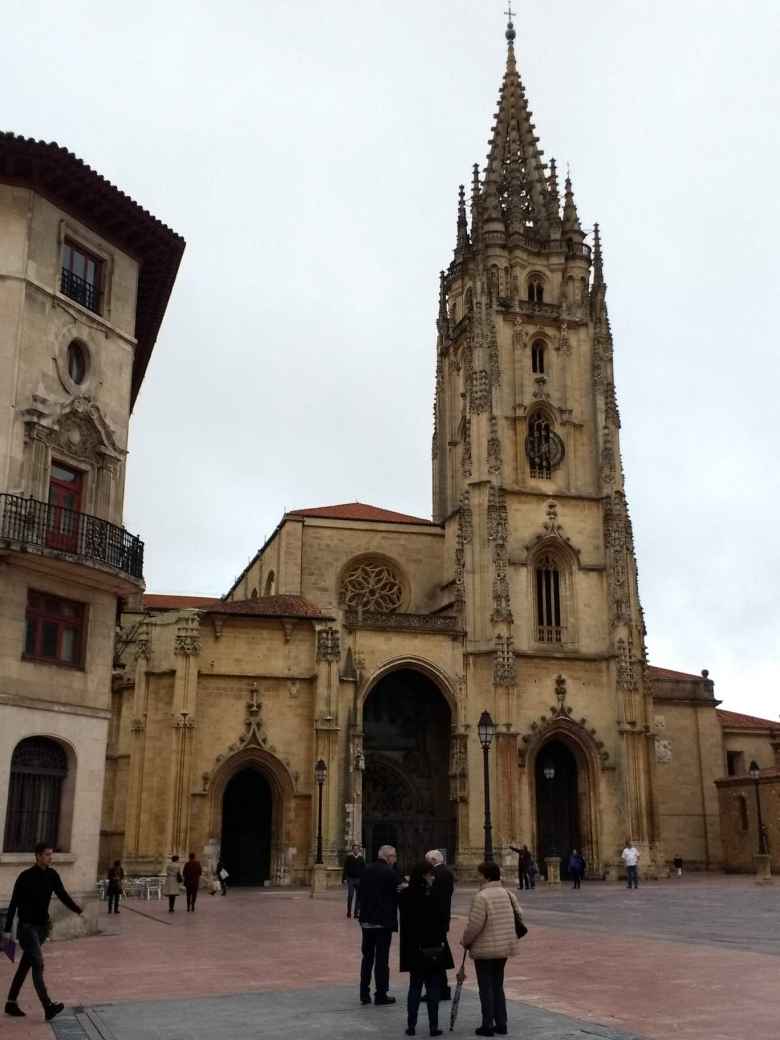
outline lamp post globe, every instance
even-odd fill
[[[483,752],[484,798],[484,862],[493,862],[494,858],[492,839],[492,827],[490,803],[489,751],[496,732],[496,726],[489,712],[485,709],[478,720],[478,736]]]

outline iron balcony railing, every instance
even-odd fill
[[[143,576],[143,555],[144,543],[124,529],[99,518],[33,499],[10,494],[0,494],[0,543],[37,547],[80,559],[106,565],[140,580]]]
[[[61,292],[85,307],[99,314],[100,294],[97,286],[68,269],[63,268],[61,274]]]

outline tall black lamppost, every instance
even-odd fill
[[[759,786],[760,782],[760,769],[756,761],[754,760],[750,762],[749,774],[754,783],[758,830],[758,851],[760,855],[767,854],[766,837],[762,817]]]
[[[319,865],[323,863],[323,845],[322,822],[323,796],[323,789],[327,774],[327,765],[323,759],[319,759],[316,764],[314,769],[316,782],[318,786],[318,813],[317,844],[315,864]]]
[[[478,722],[478,734],[483,753],[484,781],[484,858],[485,862],[493,862],[494,858],[492,838],[492,827],[490,807],[489,766],[489,752],[496,730],[496,726],[489,713],[485,709],[482,713]]]

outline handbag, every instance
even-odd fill
[[[443,957],[444,951],[444,944],[440,944],[432,947],[420,947],[420,952],[426,961],[436,962]]]
[[[515,933],[518,940],[528,934],[528,929],[525,925],[519,912],[510,894],[507,892],[513,912]]]

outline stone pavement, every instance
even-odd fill
[[[58,1040],[198,1040],[202,1037],[357,1037],[385,1038],[403,1036],[406,977],[397,975],[397,942],[393,943],[392,987],[400,1006],[365,1009],[358,1004],[359,927],[344,917],[340,892],[312,900],[306,891],[243,890],[221,897],[201,896],[196,914],[167,914],[162,903],[133,903],[117,917],[103,916],[104,934],[46,947],[47,977],[52,994],[73,1008],[55,1020]],[[511,1002],[511,1035],[546,1040],[585,1040],[589,1037],[654,1040],[777,1040],[780,1035],[780,904],[778,887],[757,887],[750,878],[692,877],[647,884],[630,893],[617,884],[591,883],[578,892],[540,888],[521,897],[530,931],[507,970],[506,990]],[[26,1021],[0,1017],[2,1040],[52,1040],[52,1030],[42,1022],[31,987],[22,994]],[[470,970],[455,1035],[470,1036],[478,1020],[473,974]],[[451,938],[456,945],[473,889],[458,891]],[[6,960],[0,967],[0,989],[8,984],[12,968]],[[422,1018],[417,1035],[428,1035]]]

